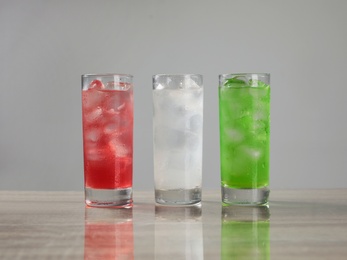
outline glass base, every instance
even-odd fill
[[[127,208],[131,208],[133,203],[132,196],[132,188],[114,189],[101,189],[85,188],[85,201],[88,206],[95,207],[104,207]]]
[[[246,205],[263,205],[268,203],[268,199],[270,191],[268,187],[264,187],[257,189],[239,189],[222,186],[221,188],[222,190],[222,202],[227,204]]]
[[[156,189],[155,192],[155,199],[158,204],[173,205],[193,205],[201,202],[201,188],[196,188],[192,189],[180,189],[166,190],[162,190]]]

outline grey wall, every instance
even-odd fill
[[[236,72],[271,72],[272,98],[271,189],[294,188],[325,188],[347,187],[346,157],[347,153],[346,81],[347,41],[347,0],[319,1],[315,0],[293,1],[264,0],[260,1],[119,1],[37,1],[0,0],[0,79],[1,83],[0,104],[0,190],[83,190],[83,173],[81,123],[80,75],[86,73],[116,72],[133,74],[135,78],[134,189],[153,189],[152,137],[152,94],[151,75],[159,73],[199,73],[204,75],[205,100],[204,113],[204,149],[203,188],[208,189],[219,189],[219,173],[218,94],[218,74]]]

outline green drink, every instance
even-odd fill
[[[219,98],[220,134],[221,181],[222,189],[222,199],[224,203],[231,204],[263,204],[267,203],[269,192],[269,150],[270,128],[270,97],[269,74],[230,74],[226,75],[220,75]]]

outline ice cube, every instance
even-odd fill
[[[202,131],[203,123],[203,119],[201,114],[196,114],[192,116],[191,116],[189,120],[189,127],[190,131],[197,133],[198,132],[200,133]]]
[[[248,94],[252,97],[254,101],[260,102],[262,103],[258,103],[263,106],[267,104],[262,102],[262,101],[269,102],[267,101],[269,98],[269,90],[265,88],[255,87],[257,88],[252,88],[248,90]]]
[[[110,90],[120,90],[124,91],[128,90],[131,86],[131,84],[123,82],[111,81],[110,81],[106,83],[105,89]]]
[[[110,81],[106,83],[105,89],[111,90],[115,90],[116,88],[115,89],[116,86],[114,81]]]
[[[173,128],[161,125],[159,125],[154,127],[154,142],[156,146],[161,149],[173,149],[182,147],[185,141],[185,133],[182,131],[174,129]]]
[[[102,114],[103,111],[102,110],[100,107],[96,107],[95,109],[90,112],[86,112],[85,115],[85,117],[88,123],[94,122],[100,118]]]
[[[164,121],[168,121],[167,116],[168,115],[176,117],[180,115],[177,114],[181,114],[181,111],[184,110],[184,103],[182,102],[178,102],[182,100],[182,98],[180,94],[177,90],[168,90],[165,89],[161,90],[154,90],[153,93],[153,97],[154,113],[156,113],[156,117],[162,115]],[[176,120],[174,119],[169,119],[172,120]]]
[[[155,86],[155,90],[161,90],[165,88],[165,86],[159,83]]]
[[[111,134],[115,132],[118,128],[119,126],[119,122],[109,122],[111,123],[107,123],[104,128],[104,132],[107,134]]]
[[[203,89],[201,88],[199,89],[194,89],[193,92],[194,96],[196,101],[201,103],[202,106],[203,98]]]
[[[261,154],[262,154],[260,149],[253,147],[244,146],[242,150],[249,156],[254,159],[256,160],[260,158]]]
[[[104,149],[94,148],[92,149],[90,149],[86,150],[86,156],[87,160],[98,161],[103,160],[105,157],[105,151]]]
[[[194,152],[200,148],[201,148],[202,143],[201,138],[202,140],[201,135],[196,134],[191,132],[186,132],[185,137],[185,148],[189,151]]]
[[[86,137],[88,141],[96,142],[100,139],[101,135],[101,131],[99,129],[95,128],[93,129],[92,129],[86,133]]]
[[[170,99],[171,97],[170,103],[173,114],[174,117],[175,115],[180,117],[184,115],[185,115],[187,110],[190,110],[190,106],[189,102],[190,98],[190,93],[185,92],[187,91],[179,90],[172,90],[170,94]]]
[[[96,79],[97,80],[93,80],[89,85],[89,89],[103,89],[105,88],[102,82],[101,81]]]
[[[87,90],[85,92],[84,90],[82,94],[83,104],[83,108],[85,111],[88,110],[92,110],[97,107],[101,105],[104,99],[104,96],[102,92],[101,91]]]
[[[255,111],[254,114],[254,120],[261,120],[266,119],[267,115],[266,114],[264,111],[258,110],[259,111]]]
[[[167,167],[170,169],[173,169],[181,171],[185,171],[186,167],[187,169],[187,164],[189,163],[190,159],[190,154],[187,153],[183,150],[171,150],[168,155],[169,156],[168,165]]]
[[[249,80],[249,85],[252,87],[256,87],[263,88],[268,87],[268,85],[262,81],[258,79],[259,78],[255,75],[252,75],[256,77],[251,77],[253,78]]]
[[[190,114],[202,111],[202,100],[201,95],[196,92],[201,92],[201,90],[183,89],[181,90],[175,90],[171,91],[170,96],[170,103],[174,110],[177,110],[173,113],[178,114],[185,116],[188,114],[186,113]]]
[[[126,102],[129,102],[129,96],[124,93],[117,93],[117,94],[109,96],[105,101],[105,110],[109,111],[111,113],[119,113],[126,108]]]
[[[186,76],[182,82],[180,87],[182,88],[189,89],[198,89],[202,87],[198,85],[197,82],[188,76],[187,77]]]
[[[110,141],[109,145],[112,150],[113,151],[114,151],[117,157],[126,157],[130,155],[130,151],[124,143],[120,142],[117,140],[114,139]]]
[[[184,100],[187,112],[188,111],[194,111],[195,113],[199,113],[203,108],[203,104],[202,91],[201,89],[198,89],[194,90],[187,90],[184,96],[185,99]]]
[[[236,129],[232,128],[234,129],[225,129],[225,132],[230,139],[231,140],[234,142],[239,142],[243,141],[244,137],[244,134],[240,131]]]
[[[121,103],[123,104],[120,104],[117,108],[118,112],[119,111],[125,108],[125,103]]]
[[[247,79],[245,77],[241,76],[237,76],[226,80],[224,84],[224,87],[230,88],[231,87],[243,87],[247,85],[246,83]]]

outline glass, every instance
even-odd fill
[[[245,259],[249,260],[253,259],[262,260],[270,260],[270,212],[267,206],[244,207],[240,206],[222,206],[222,222],[221,255],[221,259]]]
[[[268,202],[269,190],[269,173],[270,113],[270,74],[243,73],[241,74],[225,74],[219,76],[219,106],[220,128],[220,149],[222,201],[228,204],[260,205]]]
[[[85,230],[84,253],[84,259],[134,259],[133,217],[132,209],[103,209],[101,210],[96,208],[86,207],[85,212]]]
[[[84,159],[84,171],[85,201],[87,205],[99,207],[132,207],[132,181],[133,159],[133,88],[131,75],[115,74],[109,74],[93,75],[89,74],[87,75],[82,75],[82,105],[83,137]]]
[[[203,98],[202,75],[185,74],[187,75],[157,75],[153,76],[153,102],[154,106],[153,117],[154,151],[154,168],[155,196],[156,202],[160,204],[177,205],[185,205],[199,203],[201,199],[202,163],[202,143],[203,121]]]

